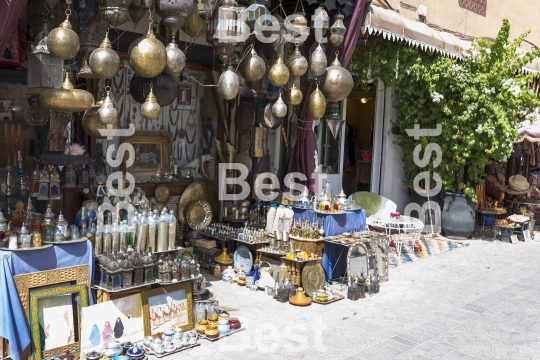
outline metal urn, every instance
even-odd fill
[[[330,31],[331,32],[330,39],[331,44],[337,47],[341,46],[344,40],[346,30],[347,30],[343,22],[345,16],[340,13],[337,13],[334,18],[334,24],[331,26]]]
[[[235,98],[239,92],[240,84],[240,80],[237,74],[233,70],[232,65],[229,65],[228,69],[221,74],[218,81],[218,86],[217,86],[219,94],[226,100],[230,100]]]
[[[78,35],[72,30],[72,26],[69,20],[70,11],[69,8],[66,12],[66,20],[58,27],[52,30],[47,37],[47,47],[49,52],[54,56],[64,60],[68,60],[76,56],[79,50],[80,42]]]
[[[289,71],[287,67],[283,62],[282,58],[278,57],[277,61],[272,66],[268,74],[268,79],[271,84],[275,86],[283,86],[289,81],[290,75]]]
[[[101,122],[98,117],[98,111],[103,103],[106,97],[106,92],[101,92],[99,99],[91,109],[87,110],[84,114],[82,118],[82,125],[85,132],[91,137],[98,139],[104,139],[107,137],[100,134],[99,129],[106,129],[107,125]],[[118,129],[120,124],[120,120],[117,116],[117,119],[115,123],[113,123],[113,129]]]
[[[292,77],[300,77],[304,75],[307,71],[309,65],[307,60],[300,52],[298,46],[297,46],[294,51],[291,55],[287,60],[287,66],[289,70]]]
[[[157,102],[153,92],[152,86],[151,86],[149,95],[148,96],[145,102],[141,106],[141,115],[145,118],[149,120],[157,120],[159,117],[161,109],[160,105]]]
[[[314,119],[318,119],[322,117],[325,113],[326,109],[326,100],[324,95],[319,89],[318,84],[317,87],[309,97],[308,109],[310,113]]]
[[[122,62],[117,52],[112,49],[112,46],[108,36],[108,32],[106,32],[105,37],[98,49],[94,50],[90,56],[89,61],[89,66],[92,72],[97,78],[104,79],[109,79],[113,77],[118,71],[121,68]]]
[[[351,92],[354,86],[354,82],[352,76],[349,71],[342,67],[337,57],[326,70],[326,72],[321,79],[321,85],[322,91],[328,101],[338,102],[346,98]]]
[[[108,88],[106,97],[101,106],[98,110],[98,120],[104,124],[113,124],[118,121],[118,113],[114,106],[114,104],[110,96],[110,88]]]
[[[321,45],[319,43],[316,48],[312,53],[310,57],[309,68],[312,75],[316,78],[318,78],[323,75],[326,69],[327,65],[327,57]]]
[[[165,47],[154,35],[152,26],[152,22],[149,22],[149,26],[146,35],[134,41],[130,46],[128,50],[128,55],[129,63],[135,73],[141,76],[149,78],[156,76],[164,70],[167,62],[167,55]]]
[[[179,75],[185,67],[186,62],[186,58],[184,53],[178,47],[174,40],[175,40],[173,35],[173,41],[167,45],[166,50],[167,59],[165,69],[162,71],[171,75]]]
[[[283,100],[280,93],[280,95],[278,98],[274,103],[271,110],[272,111],[272,115],[279,118],[284,117],[287,113],[287,106]]]
[[[172,104],[178,95],[178,91],[179,83],[171,74],[162,73],[152,78],[146,78],[138,75],[134,75],[129,84],[129,90],[132,98],[138,103],[143,104],[146,100],[150,91],[150,87],[152,86],[152,90],[155,96],[156,100],[160,106],[166,106]]]
[[[246,81],[251,82],[260,80],[264,76],[266,72],[266,65],[264,61],[257,53],[253,48],[250,53],[242,60],[239,66],[238,70],[240,74]]]
[[[301,90],[293,83],[292,86],[284,91],[284,100],[287,104],[292,105],[297,105],[301,103],[303,98],[303,94]]]
[[[83,112],[91,108],[94,103],[94,99],[91,93],[84,90],[74,89],[73,85],[69,79],[69,72],[66,71],[65,81],[63,83],[61,89],[48,89],[41,93],[39,99],[41,105],[46,109],[59,112]]]
[[[109,26],[116,27],[121,25],[132,19],[129,12],[129,8],[133,0],[98,0],[99,8],[99,12],[101,17]]]
[[[174,35],[185,23],[187,18],[193,13],[194,7],[194,0],[156,0],[155,3],[156,12],[163,20],[164,26],[170,29]]]

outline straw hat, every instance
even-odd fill
[[[505,189],[505,193],[507,193],[511,195],[522,195],[528,193],[528,191],[532,188],[530,187],[525,190],[519,190],[519,191],[514,189],[509,186],[506,186]]]
[[[530,187],[530,185],[526,178],[521,175],[514,175],[509,178],[508,183],[510,187],[514,190],[519,191],[527,191]]]

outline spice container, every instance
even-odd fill
[[[168,219],[167,210],[164,208],[161,213],[161,214],[158,225],[158,238],[157,251],[160,252],[166,251],[168,248],[168,234],[169,224]]]
[[[101,225],[100,225],[98,226],[97,226],[94,243],[94,252],[96,256],[104,254],[103,253],[103,230]]]
[[[152,214],[151,213],[148,219],[149,221],[148,243],[148,248],[156,249],[157,226],[157,224],[159,221],[159,215],[157,210],[154,210]]]
[[[115,224],[112,229],[112,252],[114,253],[118,253],[120,250],[120,238],[119,225],[117,224]]]
[[[172,211],[171,211],[169,215],[168,224],[168,250],[172,250],[175,249],[176,239],[176,232],[177,220],[175,216]]]
[[[105,230],[103,234],[103,254],[108,255],[112,254],[112,234],[111,230],[110,225],[105,225]]]

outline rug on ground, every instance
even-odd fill
[[[395,242],[391,242],[388,252],[389,265],[396,266],[420,260],[424,258],[444,253],[464,247],[469,246],[469,243],[450,240],[440,236],[436,238],[432,238],[421,235],[414,242],[414,239],[405,239],[401,247],[401,256],[398,256],[397,249],[397,245]]]

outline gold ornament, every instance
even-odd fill
[[[177,75],[181,73],[185,66],[186,60],[185,54],[178,47],[175,42],[174,35],[172,41],[172,42],[167,45],[166,50],[167,60],[165,68],[163,71],[164,72],[171,75]]]
[[[155,96],[154,95],[152,86],[151,85],[150,90],[150,91],[146,99],[145,103],[141,105],[141,115],[145,118],[149,120],[156,120],[159,118],[161,109],[159,104],[158,104]]]
[[[342,100],[349,96],[354,86],[354,82],[352,76],[349,71],[342,67],[336,55],[336,57],[332,64],[327,69],[321,79],[321,87],[326,99],[333,102],[337,102]]]
[[[110,90],[107,90],[107,94],[106,97],[98,111],[98,120],[104,124],[113,124],[118,121],[118,113],[114,106],[114,104],[110,97]]]
[[[233,66],[229,65],[228,69],[221,74],[218,81],[218,90],[219,94],[224,98],[222,99],[229,100],[233,99],[237,96],[240,86],[240,80],[237,74],[233,70]]]
[[[91,93],[84,90],[75,89],[69,79],[69,71],[66,71],[66,75],[64,83],[62,85],[61,89],[48,89],[42,92],[39,98],[40,104],[46,109],[59,112],[83,112],[88,110],[94,105],[94,99]]]
[[[250,53],[242,60],[238,68],[240,74],[246,81],[251,82],[260,80],[264,75],[266,71],[266,65],[264,61],[257,53],[253,48]]]
[[[300,77],[304,75],[307,71],[309,65],[307,59],[300,53],[298,45],[287,61],[287,66],[289,70],[292,77]]]
[[[85,132],[90,136],[97,139],[104,139],[107,137],[100,134],[99,129],[106,129],[106,125],[99,121],[98,116],[98,111],[106,97],[106,93],[102,92],[99,99],[92,108],[86,111],[83,116],[82,121],[82,125]],[[113,129],[119,128],[119,119],[117,116],[117,121],[113,125]]]
[[[104,39],[101,44],[99,48],[93,51],[89,58],[89,66],[92,72],[97,78],[104,79],[109,79],[113,77],[117,73],[121,66],[121,60],[117,52],[112,49],[112,46],[108,36],[108,31],[107,31]]]
[[[314,119],[318,119],[322,117],[325,113],[326,109],[326,100],[324,94],[319,90],[318,83],[317,87],[310,96],[309,99],[308,108],[309,112]]]
[[[293,83],[293,84],[290,88],[285,90],[284,95],[284,99],[287,104],[292,105],[297,105],[301,103],[303,98],[303,94],[301,90]]]
[[[271,84],[275,86],[282,86],[286,84],[289,80],[290,74],[288,69],[285,65],[280,56],[271,68],[268,75],[268,79]]]
[[[130,46],[128,50],[128,55],[129,63],[135,73],[143,77],[151,78],[156,76],[162,72],[166,66],[167,62],[167,55],[165,47],[154,35],[152,27],[152,23],[150,20],[147,33],[142,37],[134,41]]]
[[[327,65],[327,58],[325,53],[323,49],[320,44],[316,48],[311,55],[309,65],[309,69],[312,75],[317,78],[323,75],[326,69]]]
[[[71,10],[67,9],[66,12],[67,18],[61,25],[50,32],[47,38],[47,47],[49,52],[54,56],[63,60],[68,60],[76,56],[80,47],[80,41],[78,35],[72,30],[72,26],[69,20],[69,15],[71,14]]]
[[[191,15],[187,18],[185,23],[181,28],[186,34],[192,38],[196,38],[202,35],[206,34],[207,28],[207,24],[205,20],[199,15],[198,11],[193,11]]]

